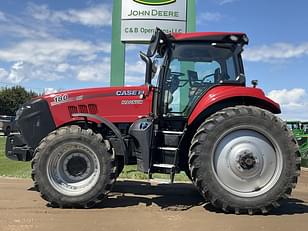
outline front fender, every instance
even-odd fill
[[[100,116],[91,114],[83,113],[75,113],[77,114],[72,114],[72,117],[75,118],[83,118],[86,122],[89,118],[90,121],[97,121],[102,124],[106,125],[115,135],[117,138],[118,142],[111,142],[115,147],[117,155],[121,155],[124,156],[127,150],[126,145],[123,139],[122,135],[120,131],[113,123],[106,119]]]
[[[228,101],[230,98],[231,102],[234,99],[241,101],[241,104],[258,106],[267,109],[272,112],[276,114],[282,113],[281,112],[279,104],[275,102],[269,98],[265,96],[263,90],[257,88],[238,86],[218,86],[211,89],[202,96],[200,100],[199,100],[190,114],[188,118],[188,125],[191,125],[198,117],[202,113],[212,106],[221,103]]]

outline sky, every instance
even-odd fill
[[[111,45],[112,13],[112,0],[67,0],[63,1],[47,0],[0,0],[0,87],[13,86],[17,84],[38,92],[49,92],[80,88],[109,86]],[[283,113],[282,118],[290,120],[308,120],[308,12],[308,1],[304,0],[283,1],[279,0],[196,0],[197,18],[197,31],[234,31],[247,33],[250,41],[243,54],[248,86],[252,80],[259,79],[259,87],[263,89],[268,96],[281,104]],[[144,80],[144,65],[139,59],[138,52],[147,48],[144,46],[128,45],[126,49],[126,75],[125,84],[130,85],[141,84]]]

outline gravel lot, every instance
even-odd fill
[[[243,215],[224,214],[214,210],[210,205],[205,204],[192,184],[180,183],[171,185],[142,181],[122,180],[116,183],[109,198],[93,209],[59,209],[49,208],[45,201],[41,199],[38,193],[32,190],[32,180],[5,178],[0,178],[0,231],[37,230],[43,231],[54,230],[70,230],[77,231],[106,230],[110,231],[117,230],[148,230],[162,231],[183,230],[188,231],[199,230],[220,230],[229,231],[278,230],[308,230],[308,171],[304,170],[302,174],[298,185],[291,198],[281,207],[268,215],[257,215],[253,216]]]

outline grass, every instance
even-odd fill
[[[4,151],[5,147],[5,143],[6,137],[2,136],[0,136],[0,176],[12,177],[25,178],[30,178],[31,176],[31,170],[30,163],[28,162],[20,162],[9,160],[5,155]]]
[[[10,160],[6,157],[4,151],[5,147],[5,143],[6,137],[2,136],[0,136],[0,176],[12,177],[23,178],[30,178],[31,176],[31,166],[30,162],[21,162]],[[137,172],[136,165],[132,165],[130,166],[125,166],[120,176],[120,178],[131,179],[141,179],[139,180],[147,179],[147,175],[138,171]],[[178,181],[189,181],[185,174],[181,172],[180,174],[177,174],[175,180]],[[169,175],[163,174],[153,174],[153,178],[164,179],[169,179]]]
[[[147,174],[145,174],[136,170],[136,165],[131,165],[129,166],[125,166],[120,176],[120,178],[131,179],[148,179],[148,178]],[[190,181],[184,172],[180,172],[182,173],[176,174],[175,179],[175,181]],[[155,179],[170,179],[170,176],[166,174],[160,174],[156,173],[151,176]]]

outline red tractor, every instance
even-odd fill
[[[11,159],[21,161],[32,161],[32,178],[43,199],[58,207],[91,207],[106,197],[122,170],[125,164],[137,164],[137,169],[147,174],[158,173],[170,174],[172,182],[176,173],[184,170],[202,195],[217,208],[227,212],[242,213],[267,213],[272,207],[278,207],[281,200],[287,198],[296,184],[300,171],[300,155],[296,141],[284,122],[275,115],[280,113],[280,106],[265,96],[264,92],[256,87],[256,83],[251,87],[246,87],[243,64],[241,56],[244,45],[248,44],[248,37],[242,33],[206,33],[166,34],[158,29],[151,40],[147,54],[140,54],[146,66],[145,84],[141,86],[99,88],[68,91],[35,98],[21,107],[16,114],[16,120],[20,133],[11,135],[7,138],[6,155]]]

